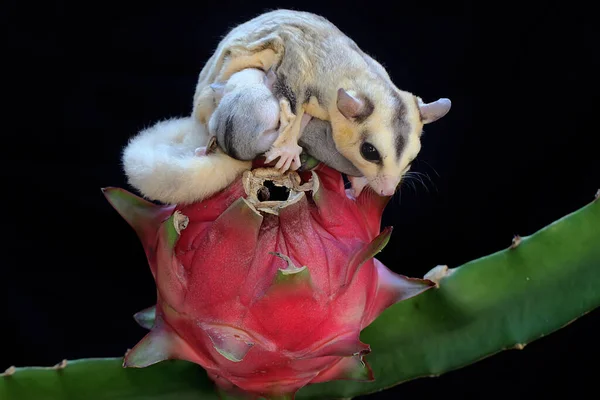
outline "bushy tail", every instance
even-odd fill
[[[251,162],[236,160],[221,152],[216,152],[206,156],[195,156],[195,149],[207,145],[208,135],[203,125],[190,118],[178,118],[159,122],[153,126],[140,132],[131,139],[123,151],[122,158],[123,168],[128,179],[128,183],[148,199],[168,204],[188,204],[204,199],[228,186],[244,171],[250,169]]]

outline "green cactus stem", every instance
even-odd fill
[[[529,236],[517,238],[503,250],[455,268],[437,267],[426,276],[438,283],[437,287],[390,307],[362,332],[360,339],[371,346],[371,353],[363,357],[372,366],[372,372],[360,368],[363,355],[348,360],[348,375],[365,377],[366,382],[338,381],[315,384],[301,389],[297,394],[296,399],[350,398],[374,392],[417,378],[438,375],[473,363],[505,349],[522,349],[530,342],[554,332],[600,306],[600,200],[596,200]],[[123,357],[108,359],[87,359],[65,362],[49,368],[32,367],[10,368],[0,378],[0,399],[47,399],[84,398],[89,400],[110,398],[116,400],[151,398],[156,400],[177,399],[217,399],[217,392],[202,368],[190,362],[167,360],[142,369],[122,367]],[[136,314],[136,320],[145,326],[153,326],[152,309]]]
[[[344,367],[340,370],[341,375],[328,377],[329,376],[323,376],[322,379],[325,380],[330,378],[334,378],[342,380],[350,380],[367,382],[374,381],[372,369],[363,361],[364,357],[359,355],[344,358],[341,362]]]

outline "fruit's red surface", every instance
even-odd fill
[[[342,177],[337,171],[321,165],[314,171],[320,185],[315,193],[307,192],[299,201],[280,210],[278,215],[257,212],[247,201],[241,178],[224,191],[204,201],[186,206],[156,206],[120,189],[108,189],[104,192],[113,205],[136,230],[145,248],[158,291],[155,323],[150,332],[126,357],[124,366],[143,367],[170,358],[183,359],[202,365],[220,388],[264,397],[291,395],[304,385],[337,379],[373,380],[373,376],[363,356],[370,351],[369,345],[359,341],[360,332],[390,305],[423,292],[433,286],[431,281],[409,278],[393,273],[373,257],[387,242],[392,228],[380,231],[381,216],[387,200],[366,189],[357,200],[347,196]],[[188,225],[177,234],[174,227],[173,215],[187,217]]]

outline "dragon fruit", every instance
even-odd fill
[[[248,171],[228,188],[206,200],[190,205],[156,205],[119,188],[104,188],[106,198],[136,231],[142,243],[157,286],[157,304],[136,316],[137,321],[151,331],[125,355],[124,366],[141,368],[169,359],[187,360],[203,367],[222,394],[258,398],[294,397],[296,391],[308,384],[341,379],[367,381],[375,379],[367,362],[370,345],[360,341],[360,332],[390,305],[419,294],[435,286],[431,280],[411,278],[394,273],[374,257],[388,242],[393,228],[380,229],[381,217],[389,198],[378,196],[366,188],[356,200],[347,193],[340,173],[321,164],[311,171],[280,173],[267,167]],[[287,198],[273,198],[282,190],[286,191]]]

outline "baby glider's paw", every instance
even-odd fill
[[[269,163],[279,157],[279,161],[276,163],[275,168],[279,169],[282,173],[287,171],[288,169],[297,170],[301,166],[300,155],[302,151],[302,147],[301,147],[295,143],[288,144],[277,146],[273,145],[269,151],[264,155],[266,156],[265,163]]]

